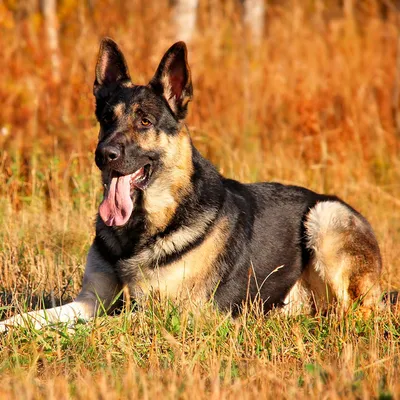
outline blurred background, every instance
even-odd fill
[[[400,255],[400,177],[399,139],[400,133],[400,76],[399,1],[383,0],[138,0],[134,1],[96,0],[1,0],[0,6],[0,215],[3,269],[1,273],[2,285],[19,285],[15,268],[32,273],[32,267],[48,278],[58,266],[73,273],[76,263],[82,263],[93,233],[92,222],[102,194],[98,171],[93,164],[98,128],[94,115],[93,81],[98,46],[102,37],[109,36],[116,40],[126,56],[133,81],[143,85],[149,81],[166,49],[176,40],[187,40],[194,87],[194,96],[187,121],[195,144],[225,175],[246,181],[271,180],[307,186],[316,191],[334,192],[367,215],[377,233],[384,255],[387,285],[399,284],[397,260]]]

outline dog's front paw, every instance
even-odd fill
[[[0,334],[3,333],[4,333],[8,332],[9,328],[9,325],[4,321],[0,321]]]

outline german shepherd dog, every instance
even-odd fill
[[[94,91],[96,102],[96,116],[100,124],[99,140],[95,154],[95,161],[102,174],[104,198],[100,205],[96,223],[96,236],[88,254],[81,292],[73,302],[59,307],[17,315],[1,323],[0,331],[12,326],[32,324],[37,327],[60,321],[72,323],[78,319],[90,319],[103,310],[110,310],[114,300],[125,287],[135,299],[154,292],[161,296],[189,299],[198,304],[212,299],[220,309],[237,314],[248,301],[260,301],[265,312],[277,307],[288,313],[308,312],[324,309],[334,300],[344,312],[356,301],[367,312],[380,303],[381,254],[373,230],[365,218],[339,198],[315,193],[305,188],[274,183],[245,184],[223,177],[209,161],[202,157],[194,146],[184,121],[193,92],[186,46],[183,42],[175,43],[164,55],[154,76],[146,86],[136,85],[131,81],[125,58],[115,42],[106,37],[101,43],[95,74]]]

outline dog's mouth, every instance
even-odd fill
[[[130,183],[131,191],[133,191],[136,189],[144,190],[146,189],[150,179],[151,168],[150,164],[146,164],[146,165],[142,167],[132,174],[130,174]]]
[[[133,200],[136,195],[137,190],[144,190],[147,188],[151,174],[151,164],[146,164],[131,174],[123,175],[115,171],[112,171],[108,184],[105,184],[105,190],[104,199],[100,205],[99,210],[100,216],[106,225],[111,226],[124,226],[129,219],[134,209]]]

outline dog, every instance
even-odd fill
[[[0,323],[0,330],[5,331],[10,327],[32,325],[36,328],[58,322],[74,323],[77,319],[88,320],[99,313],[111,310],[115,299],[125,289],[135,300],[156,292],[162,297],[187,299],[199,305],[210,300],[220,309],[237,315],[249,301],[260,301],[264,313],[277,308],[288,314],[321,310],[336,302],[342,310],[347,310],[356,302],[367,313],[381,302],[380,276],[382,265],[379,247],[371,226],[361,214],[336,196],[318,194],[305,188],[274,183],[245,184],[223,177],[207,159],[203,158],[194,145],[184,121],[193,92],[186,45],[182,42],[175,43],[164,55],[153,77],[147,86],[136,85],[131,80],[124,55],[113,40],[106,38],[101,43],[95,72],[94,93],[96,104],[96,116],[100,125],[99,139],[94,159],[101,172],[104,191],[96,222],[96,236],[88,254],[81,291],[75,301],[62,306],[18,315]]]

